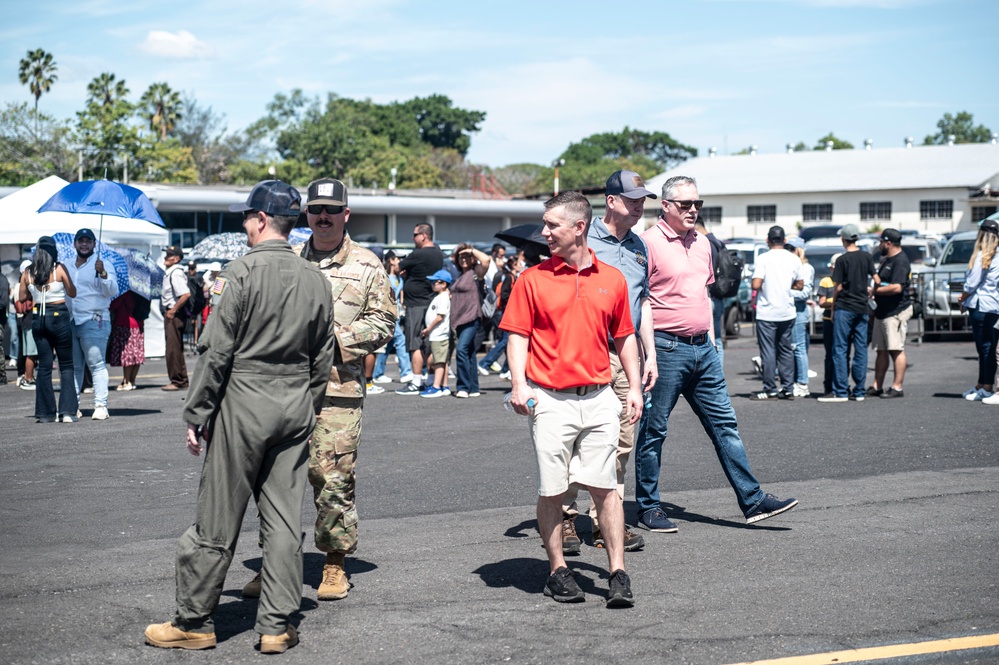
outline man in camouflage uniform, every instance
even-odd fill
[[[200,358],[195,370],[183,416],[187,424],[185,442],[193,455],[206,454],[198,494],[196,522],[178,540],[176,560],[176,613],[171,622],[150,625],[145,632],[146,643],[163,648],[204,649],[217,644],[211,615],[217,607],[250,496],[254,496],[260,512],[260,532],[263,549],[263,592],[257,611],[256,625],[262,653],[281,653],[299,643],[296,629],[288,619],[300,608],[303,564],[300,528],[309,440],[322,405],[334,354],[333,301],[322,273],[292,252],[286,238],[300,216],[301,196],[292,186],[272,179],[255,185],[246,203],[230,208],[243,213],[250,253],[229,263],[213,284],[214,311],[199,341]]]
[[[350,216],[346,186],[336,179],[319,179],[309,184],[306,206],[308,223],[314,235],[305,243],[292,249],[320,268],[332,288],[337,349],[323,407],[310,447],[309,481],[313,485],[317,514],[315,541],[317,548],[327,554],[322,583],[317,591],[319,600],[344,599],[350,587],[344,569],[344,556],[355,552],[357,545],[357,516],[355,506],[355,464],[361,433],[362,408],[365,391],[364,357],[386,343],[394,332],[397,310],[394,293],[383,265],[374,253],[352,241],[345,228]]]

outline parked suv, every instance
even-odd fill
[[[966,328],[967,316],[960,309],[958,298],[963,289],[967,267],[973,252],[977,231],[955,233],[947,243],[937,264],[918,273],[914,271],[913,280],[918,279],[918,291],[922,306],[925,330],[930,331],[946,329],[953,330]]]

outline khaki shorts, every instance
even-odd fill
[[[432,361],[430,364],[435,367],[445,364],[448,359],[450,351],[450,339],[446,339],[441,341],[431,341],[430,346]]]
[[[620,424],[621,402],[609,386],[583,396],[546,389],[531,383],[537,402],[529,419],[532,444],[536,455],[539,472],[538,490],[539,496],[558,496],[565,493],[571,483],[594,488],[617,489],[616,458]]]
[[[908,322],[914,312],[911,305],[904,310],[895,315],[881,319],[875,319],[872,341],[873,348],[877,351],[900,351],[904,350]]]

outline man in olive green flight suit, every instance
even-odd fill
[[[199,359],[184,412],[187,447],[192,454],[207,452],[198,495],[197,519],[178,542],[176,567],[177,609],[172,622],[150,625],[145,632],[146,642],[156,647],[196,649],[212,647],[216,642],[211,615],[217,607],[249,497],[254,496],[260,512],[260,532],[263,545],[262,594],[255,621],[262,653],[281,653],[298,643],[297,631],[288,618],[300,608],[302,579],[301,510],[310,440],[322,403],[334,356],[333,305],[329,286],[320,271],[293,253],[286,239],[301,213],[301,196],[288,184],[274,180],[257,183],[245,204],[232,205],[231,211],[242,212],[251,252],[227,265],[212,287],[214,310],[199,341]]]
[[[326,396],[310,447],[309,480],[313,487],[317,513],[315,540],[317,549],[327,554],[323,577],[316,596],[321,600],[343,599],[350,589],[344,568],[345,555],[354,553],[357,546],[357,515],[355,505],[355,470],[365,392],[364,357],[386,343],[394,331],[397,311],[394,294],[382,262],[369,250],[352,241],[345,228],[350,216],[346,187],[339,180],[324,178],[310,183],[306,202],[308,223],[313,234],[305,244],[292,249],[316,266],[326,277],[332,289],[337,346],[334,364],[326,389]]]

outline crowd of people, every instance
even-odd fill
[[[299,608],[302,582],[301,494],[310,483],[316,512],[314,547],[326,555],[317,598],[337,601],[351,593],[345,559],[357,549],[356,470],[366,395],[384,392],[388,352],[397,354],[401,396],[478,398],[480,376],[496,373],[510,381],[509,407],[526,418],[537,470],[537,523],[550,568],[543,595],[570,604],[586,599],[564,557],[581,551],[576,527],[581,489],[589,492],[594,544],[608,554],[608,607],[631,607],[636,601],[624,554],[643,550],[645,537],[626,523],[623,505],[627,462],[635,456],[637,528],[656,534],[679,531],[662,501],[663,451],[671,413],[682,395],[704,428],[748,524],[784,514],[799,502],[766,492],[753,472],[726,383],[712,292],[718,248],[697,220],[703,203],[695,179],[678,175],[664,182],[657,224],[636,234],[647,200],[658,198],[634,171],[611,173],[605,188],[605,214],[596,218],[583,194],[565,191],[546,202],[541,233],[545,247],[527,246],[513,255],[500,243],[487,253],[465,242],[445,258],[428,224],[415,225],[410,255],[377,254],[350,239],[347,187],[326,177],[310,183],[306,200],[281,180],[261,181],[233,211],[242,213],[250,252],[198,281],[196,265],[184,272],[182,249],[167,247],[162,302],[170,391],[186,390],[184,445],[192,455],[205,454],[195,521],[177,546],[177,608],[171,621],[147,627],[144,640],[155,647],[201,649],[216,645],[213,618],[250,497],[260,513],[261,571],[241,589],[244,597],[259,598],[256,625],[262,653],[283,653],[300,640],[290,617]],[[753,400],[788,400],[808,395],[807,308],[822,307],[826,354],[823,403],[903,396],[905,330],[913,309],[908,298],[909,267],[896,229],[882,231],[880,266],[857,247],[858,229],[848,224],[840,232],[844,249],[818,286],[803,249],[775,225],[753,273],[763,386]],[[133,390],[143,355],[142,299],[133,293],[118,294],[112,267],[96,256],[94,233],[82,228],[75,236],[76,261],[63,265],[51,238],[42,237],[13,290],[15,326],[32,334],[19,334],[16,355],[25,357],[22,385],[34,382],[38,422],[71,422],[79,417],[84,367],[93,376],[94,420],[107,419],[108,363],[124,368],[119,390]],[[999,329],[999,226],[986,221],[979,234],[961,302],[968,309],[980,360],[978,381],[965,397],[993,405]],[[195,315],[199,360],[189,380],[182,346],[184,330]],[[313,235],[292,248],[287,236],[303,212]],[[867,388],[867,333],[873,311],[874,384]],[[56,403],[51,374],[57,361],[63,388]],[[477,352],[490,331],[495,342],[480,361]],[[202,295],[199,314],[190,304]]]

